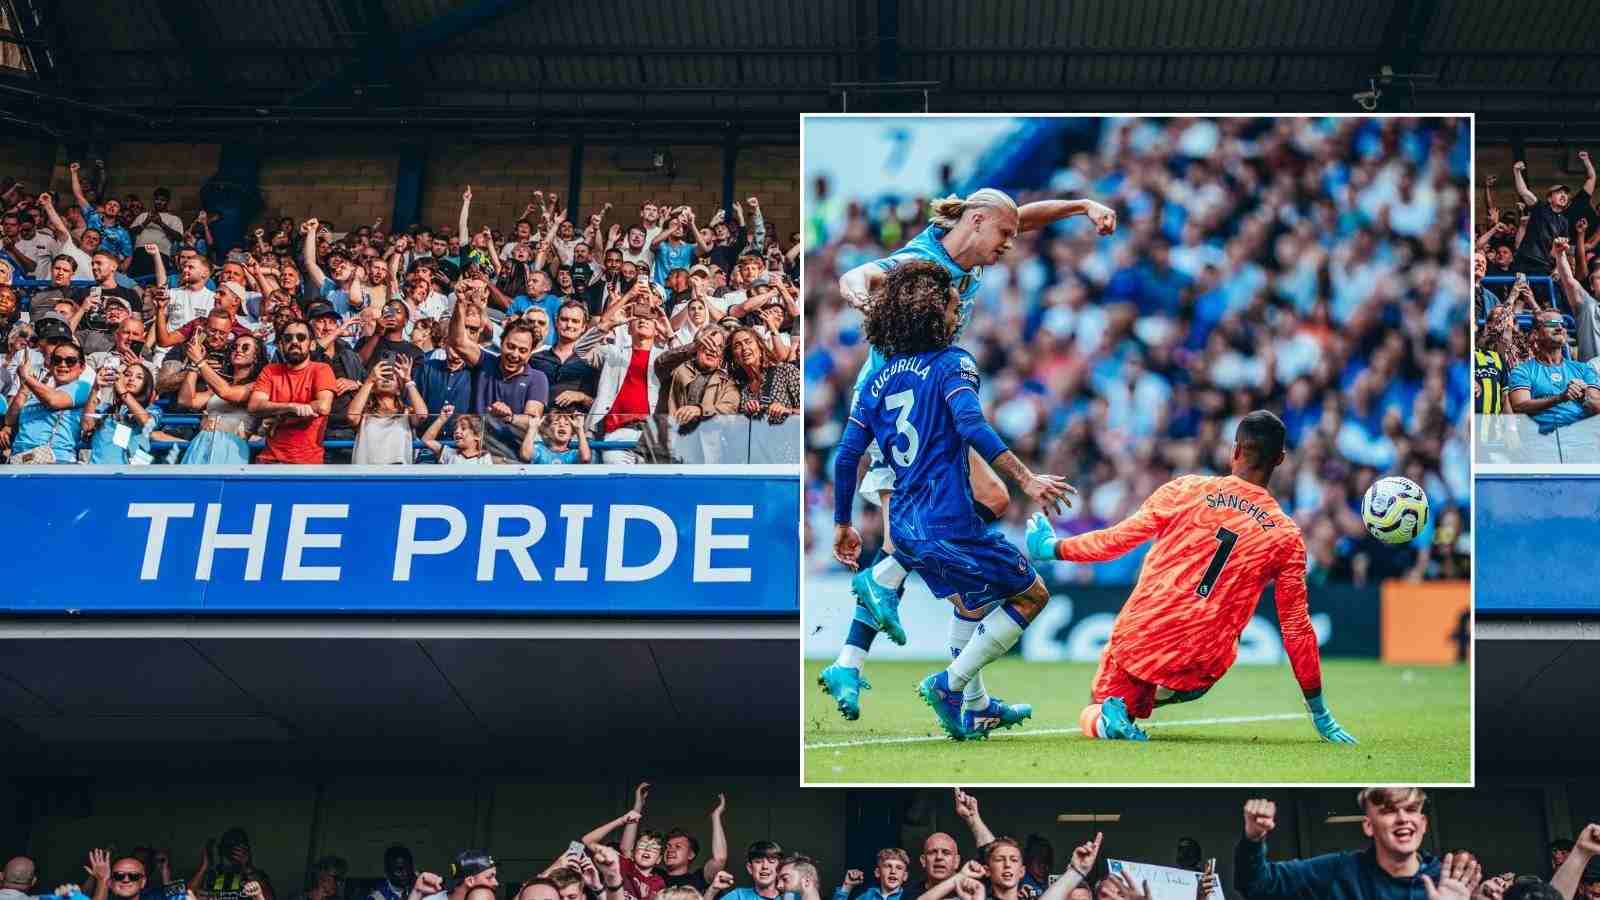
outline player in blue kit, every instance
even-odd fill
[[[835,462],[835,557],[849,568],[859,567],[861,536],[851,525],[858,464],[869,443],[876,441],[895,477],[897,498],[888,518],[895,556],[906,569],[919,572],[935,595],[952,601],[961,617],[976,624],[974,632],[947,669],[923,679],[918,692],[933,709],[946,733],[958,740],[985,737],[990,729],[1005,725],[995,700],[974,703],[963,695],[983,666],[1007,652],[1049,599],[1046,588],[1029,561],[974,509],[968,447],[1046,509],[1060,509],[1074,489],[1059,477],[1032,473],[985,420],[977,392],[979,373],[970,353],[950,345],[961,325],[961,299],[947,269],[927,260],[897,265],[864,310],[867,339],[888,358],[859,389]]]
[[[1118,218],[1112,209],[1089,199],[1042,200],[1018,206],[1006,193],[992,189],[982,189],[963,199],[952,196],[933,202],[931,224],[900,250],[886,258],[858,266],[839,279],[840,290],[851,305],[862,309],[896,268],[911,261],[931,261],[946,271],[959,295],[957,336],[970,320],[984,267],[996,263],[1011,247],[1013,236],[1077,215],[1087,215],[1100,235],[1114,234]],[[841,713],[848,721],[860,717],[860,691],[871,687],[862,676],[866,655],[880,630],[898,645],[907,640],[897,612],[907,572],[893,553],[894,541],[886,535],[882,558],[861,570],[851,582],[857,606],[839,657],[819,675],[819,684],[834,698]],[[992,469],[977,453],[969,453],[967,463],[974,514],[991,523],[1005,513],[1010,494]],[[888,516],[896,477],[894,469],[885,463],[875,443],[867,448],[872,463],[860,483],[860,496],[867,502],[881,505]],[[960,653],[978,624],[957,614],[951,620],[949,643],[952,655]],[[857,393],[887,358],[883,348],[875,343],[854,387]],[[998,715],[1008,727],[1025,719],[1032,712],[1025,704],[1009,705],[997,701]],[[980,707],[990,705],[981,676],[967,687],[967,701]]]

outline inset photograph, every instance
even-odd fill
[[[804,117],[807,573],[802,600],[805,668],[804,777],[807,784],[1352,782],[1361,779],[1466,784],[1470,776],[1470,388],[1467,380],[1471,122],[1465,117]]]

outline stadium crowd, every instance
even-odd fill
[[[1226,473],[1237,418],[1254,408],[1274,409],[1288,425],[1290,450],[1270,489],[1306,532],[1312,583],[1374,583],[1383,578],[1465,578],[1468,571],[1470,473],[1467,352],[1468,127],[1460,119],[1107,119],[1092,150],[1076,153],[1035,190],[1013,192],[1019,204],[1047,196],[1088,197],[1115,208],[1121,225],[1106,238],[1081,218],[1017,236],[1012,250],[984,273],[972,320],[959,342],[978,359],[985,411],[1010,447],[1034,470],[1065,476],[1082,494],[1057,532],[1073,534],[1099,528],[1129,515],[1156,487],[1180,473]],[[840,273],[899,248],[928,222],[928,199],[891,196],[828,199],[826,179],[817,183],[806,228],[821,242],[806,256],[807,543],[814,569],[830,570],[832,451],[841,435],[855,377],[866,357],[858,314],[845,304],[836,283]],[[1413,543],[1394,548],[1369,537],[1359,517],[1365,487],[1383,474],[1403,474],[1425,487],[1433,509],[1428,529]],[[1058,579],[1132,584],[1143,551],[1106,565],[1055,564]],[[869,555],[882,541],[882,513],[872,506],[856,517]],[[1026,505],[1012,502],[1002,527],[1020,544]]]
[[[443,875],[420,869],[407,846],[393,845],[383,853],[381,877],[356,881],[345,858],[324,855],[310,866],[299,888],[274,883],[252,854],[248,833],[235,827],[207,845],[190,875],[178,869],[168,849],[141,845],[124,854],[99,847],[88,852],[80,875],[51,892],[28,856],[11,857],[0,876],[0,900],[57,897],[68,900],[278,900],[279,889],[299,900],[663,900],[823,900],[990,900],[1153,900],[1146,863],[1118,859],[1097,832],[1058,859],[1050,841],[1035,833],[1022,840],[994,833],[983,819],[977,798],[956,787],[955,811],[970,834],[972,852],[965,861],[956,836],[937,830],[923,838],[915,869],[907,849],[886,846],[871,853],[872,868],[847,868],[838,886],[822,883],[817,860],[765,838],[750,843],[739,874],[728,867],[728,845],[721,819],[726,800],[720,796],[710,815],[710,848],[705,857],[692,831],[677,826],[665,831],[640,828],[650,785],[642,784],[633,808],[570,843],[548,866],[520,882],[500,880],[496,858],[485,849],[465,849],[451,858]],[[1600,889],[1600,874],[1590,874],[1588,865],[1600,850],[1600,826],[1588,825],[1575,841],[1552,843],[1548,874],[1486,873],[1471,852],[1455,851],[1438,858],[1423,850],[1428,824],[1426,792],[1416,787],[1363,788],[1356,798],[1368,847],[1303,859],[1268,861],[1268,840],[1276,825],[1276,803],[1266,798],[1248,799],[1243,808],[1243,829],[1233,851],[1230,885],[1193,838],[1179,838],[1172,870],[1187,870],[1194,900],[1223,896],[1328,900],[1573,900],[1580,889],[1586,899]],[[1185,884],[1166,872],[1162,888]]]
[[[473,217],[471,187],[463,189],[457,221],[392,230],[373,224],[268,216],[246,232],[245,247],[219,247],[206,209],[177,215],[164,188],[148,198],[113,193],[105,166],[70,163],[68,195],[30,191],[14,178],[0,184],[0,328],[6,343],[0,374],[0,455],[13,463],[289,463],[444,464],[629,462],[673,460],[675,443],[710,421],[779,424],[799,412],[797,234],[783,247],[753,196],[707,215],[682,205],[647,203],[622,222],[609,204],[576,221],[560,197],[536,191],[515,223],[486,223]]]
[[[1600,291],[1600,218],[1593,204],[1597,173],[1587,150],[1576,153],[1586,175],[1576,191],[1568,183],[1536,184],[1520,159],[1512,165],[1516,209],[1501,209],[1496,198],[1497,173],[1485,175],[1486,218],[1477,225],[1474,263],[1474,312],[1478,328],[1474,353],[1474,409],[1478,414],[1528,416],[1544,436],[1600,413],[1600,373],[1594,360],[1600,356],[1600,312],[1595,308]],[[1504,445],[1511,430],[1493,420],[1480,429],[1480,438]]]

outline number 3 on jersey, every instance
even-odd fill
[[[915,402],[914,391],[909,389],[887,396],[884,401],[884,408],[896,411],[895,427],[897,435],[905,438],[905,450],[891,443],[890,451],[896,463],[902,467],[910,466],[916,457],[919,447],[919,436],[914,426],[910,423],[909,418]]]
[[[1228,529],[1219,527],[1215,535],[1219,545],[1200,583],[1196,589],[1196,595],[1201,599],[1207,598],[1212,591],[1240,535]]]

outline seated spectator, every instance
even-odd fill
[[[5,425],[0,427],[0,450],[10,449],[12,464],[77,463],[76,447],[85,406],[93,391],[93,382],[83,380],[84,354],[77,343],[69,339],[52,345],[47,357],[48,373],[41,377],[25,366],[18,371],[23,387],[9,404],[5,416]]]
[[[239,338],[233,343],[226,365],[217,365],[199,343],[186,343],[182,385],[177,398],[178,407],[203,412],[198,432],[183,452],[181,463],[188,465],[243,465],[249,462],[248,440],[257,427],[258,418],[249,408],[251,394],[260,374],[267,364],[264,346],[254,335]]]
[[[279,337],[280,351],[284,361],[271,363],[264,368],[253,386],[249,400],[249,412],[272,420],[266,440],[266,448],[256,459],[262,463],[321,464],[325,458],[322,442],[336,387],[334,374],[330,365],[310,359],[311,339],[310,327],[300,321],[288,325]]]
[[[753,329],[741,326],[729,339],[730,368],[740,389],[739,411],[752,418],[765,418],[769,424],[777,425],[799,411],[800,376],[797,367],[790,363],[771,363],[767,355],[767,346]]]
[[[114,396],[111,401],[96,404],[94,414],[83,416],[83,436],[91,441],[89,463],[124,465],[129,463],[148,464],[153,461],[150,451],[150,440],[160,421],[160,410],[152,407],[155,396],[155,377],[152,371],[140,361],[119,369],[109,366],[98,370],[97,387],[103,392],[109,392]]]
[[[1540,433],[1545,434],[1600,412],[1600,376],[1590,364],[1566,357],[1567,335],[1563,317],[1555,311],[1544,311],[1535,316],[1532,357],[1516,366],[1507,379],[1509,404],[1513,412],[1530,416],[1538,423]]]
[[[382,465],[409,464],[415,461],[413,446],[415,439],[414,422],[421,421],[428,413],[427,406],[411,377],[412,357],[397,353],[390,359],[377,362],[351,401],[347,415],[348,424],[357,429],[352,461],[356,464]]]

